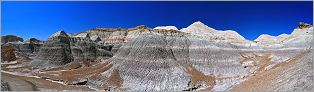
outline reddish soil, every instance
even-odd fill
[[[94,77],[101,76],[100,74],[105,71],[111,68],[112,66],[112,64],[109,64],[108,62],[106,63],[100,63],[90,66],[85,66],[80,68],[68,70],[62,70],[56,69],[56,71],[51,71],[53,70],[48,71],[40,72],[36,75],[43,77],[46,77],[51,79],[64,81],[65,83],[69,83],[78,82],[83,79],[88,79],[92,76]],[[92,77],[91,79],[93,79]]]
[[[184,68],[185,66],[185,71],[189,74],[191,75],[191,81],[189,85],[194,85],[199,82],[203,82],[202,81],[207,83],[208,87],[207,89],[203,90],[203,91],[207,90],[211,90],[216,84],[215,80],[216,80],[215,76],[207,75],[206,75],[199,71],[191,65],[185,65]]]
[[[10,81],[10,79],[6,78],[2,79],[7,81],[10,82],[26,82],[30,84],[27,84],[33,87],[38,90],[38,89],[42,88],[43,89],[52,89],[60,91],[65,90],[75,90],[88,91],[92,91],[92,89],[87,88],[89,87],[81,86],[77,86],[65,85],[58,83],[53,82],[43,79],[31,77],[19,76],[14,75],[2,72],[0,73],[7,75],[5,76],[9,76],[9,78],[14,79],[19,81]],[[24,86],[26,86],[25,84]],[[23,90],[22,88],[21,90]],[[11,88],[12,90],[12,87]],[[14,90],[14,87],[13,88]]]
[[[1,48],[1,61],[15,61],[17,59],[14,52],[15,51],[15,47],[8,45],[2,45]]]
[[[249,77],[247,80],[232,88],[231,91],[264,91],[269,87],[267,87],[275,81],[274,79],[278,76],[280,76],[280,73],[295,64],[298,60],[303,58],[305,53],[301,53],[303,54],[300,54],[287,60],[287,62],[283,62],[279,64],[278,64],[271,69],[267,71],[259,73],[254,76]]]

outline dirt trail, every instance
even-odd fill
[[[1,80],[8,83],[10,90],[11,91],[35,91],[37,90],[35,85],[28,81],[20,79],[21,78],[16,78],[18,77],[7,73],[1,72]]]
[[[61,91],[64,90],[76,90],[87,91],[91,91],[93,90],[85,86],[79,86],[65,85],[58,83],[43,79],[31,77],[19,76],[11,74],[1,71],[1,80],[4,81],[8,82],[9,86],[12,91],[34,91],[42,89],[57,90]]]
[[[92,66],[88,67],[81,67],[77,69],[67,69],[69,70],[55,69],[58,71],[51,70],[40,72],[36,74],[37,76],[49,78],[49,79],[60,80],[64,81],[64,83],[69,84],[74,84],[80,82],[82,81],[80,80],[89,79],[91,77],[98,77],[102,76],[99,74],[107,70],[112,67],[112,64],[108,64],[110,63],[108,62],[104,63],[98,63]],[[94,78],[97,79],[99,78]]]

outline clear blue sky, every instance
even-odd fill
[[[45,41],[50,35],[63,28],[67,33],[78,33],[89,29],[98,27],[109,28],[118,27],[125,28],[134,27],[140,25],[146,25],[152,28],[164,25],[172,25],[177,27],[180,29],[187,26],[196,21],[200,21],[209,26],[210,27],[220,30],[234,30],[245,37],[246,39],[253,40],[262,34],[278,35],[284,33],[290,33],[297,25],[301,21],[312,24],[313,14],[313,6],[311,1],[289,2],[2,2],[2,18],[1,22],[2,30],[1,35],[13,34],[24,38],[24,39],[32,37],[38,38]]]

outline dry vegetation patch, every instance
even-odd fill
[[[185,73],[186,72],[191,75],[191,79],[189,84],[187,85],[191,86],[189,85],[194,85],[200,82],[205,82],[207,84],[208,88],[204,90],[211,90],[216,84],[215,80],[216,80],[215,76],[211,75],[206,75],[199,71],[191,65],[184,65],[185,69]]]

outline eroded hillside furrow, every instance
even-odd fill
[[[270,90],[283,91],[294,90],[292,91],[299,90],[305,90],[312,89],[314,85],[310,82],[313,81],[313,71],[310,70],[313,69],[313,60],[312,55],[313,57],[313,51],[306,51],[289,59],[285,62],[279,64],[272,69],[268,71],[260,73],[255,76],[249,78],[245,81],[238,85],[233,88],[232,91],[255,91]]]
[[[154,33],[156,32],[145,32],[147,33],[142,33],[142,35],[131,41],[122,46],[114,57],[110,59],[114,64],[114,67],[110,70],[118,69],[124,82],[124,86],[122,87],[129,88],[135,88],[142,89],[141,86],[145,88],[145,90],[160,90],[175,89],[171,86],[167,87],[161,87],[165,89],[163,89],[159,86],[152,86],[157,85],[172,84],[177,85],[181,84],[179,78],[176,78],[171,80],[167,79],[171,76],[177,76],[172,74],[175,71],[183,73],[181,63],[176,60],[175,55],[178,54],[174,51],[180,52],[179,56],[180,54],[184,54],[179,51],[183,48],[181,47],[176,47],[172,46],[174,42],[178,42],[174,38],[168,37],[164,37],[165,35]],[[127,55],[123,54],[125,50],[130,52]],[[118,55],[126,55],[123,59]],[[108,71],[108,75],[111,73]],[[188,47],[183,47],[184,49]],[[106,71],[104,74],[106,75]],[[189,45],[184,45],[187,46]],[[180,86],[183,87],[185,86]]]
[[[189,38],[189,35],[181,32],[172,32],[168,33],[162,32],[157,32],[153,31],[142,32],[139,36],[130,40],[121,47],[120,48],[114,57],[107,60],[113,63],[113,67],[107,71],[102,74],[108,77],[114,70],[118,70],[121,77],[124,80],[123,85],[121,88],[137,90],[181,90],[189,88],[188,82],[192,79],[192,75],[185,71],[185,65],[190,65],[194,66],[197,71],[200,71],[206,75],[211,75],[221,77],[227,77],[231,78],[233,83],[235,83],[238,81],[234,79],[247,74],[247,72],[241,65],[241,64],[234,59],[239,58],[235,50],[229,50],[233,47],[227,45],[223,47],[228,48],[226,49],[217,47],[223,44],[223,42],[207,41],[206,38]],[[214,84],[199,84],[202,86],[194,90],[204,89],[208,89],[210,90],[214,88]],[[155,85],[167,85],[167,87],[161,87]],[[222,83],[227,82],[231,82],[229,81],[221,81]]]

